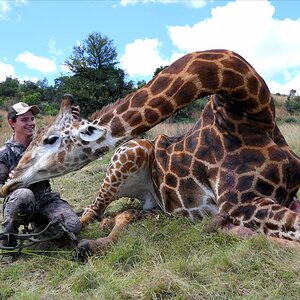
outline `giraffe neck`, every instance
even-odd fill
[[[212,50],[208,51],[191,53],[183,57],[168,67],[141,89],[109,106],[94,115],[93,121],[108,129],[112,140],[117,145],[146,131],[197,99],[214,93],[219,95],[215,103],[216,109],[221,108],[232,111],[238,111],[237,115],[241,115],[249,120],[268,130],[274,130],[274,108],[271,95],[264,81],[248,63],[239,55],[227,50]]]

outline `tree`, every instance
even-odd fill
[[[296,96],[296,93],[297,91],[293,89],[291,89],[288,97],[288,100]]]
[[[92,33],[85,39],[81,45],[73,47],[73,54],[64,62],[74,74],[73,76],[63,76],[56,79],[55,86],[58,90],[60,95],[66,92],[73,94],[77,102],[81,107],[82,116],[86,116],[108,104],[113,102],[129,93],[133,90],[133,81],[125,82],[126,75],[124,71],[117,67],[117,53],[112,41],[108,37],[103,36],[99,33]]]
[[[154,70],[153,79],[157,74],[158,76],[158,72],[159,73],[163,70],[169,66],[161,66],[157,68],[156,68],[155,72]]]
[[[14,79],[10,77],[7,77],[6,80],[0,83],[0,95],[3,96],[10,97],[14,97],[17,95],[20,84],[17,78]]]
[[[107,36],[103,36],[99,33],[93,33],[88,35],[87,39],[85,39],[81,45],[75,46],[73,48],[73,54],[67,59],[65,63],[70,69],[70,70],[76,74],[80,74],[83,70],[84,74],[88,74],[85,69],[100,70],[110,66],[114,66],[118,63],[116,59],[117,59],[117,53],[112,41]]]
[[[40,101],[42,100],[42,95],[41,93],[37,91],[38,92],[32,92],[25,95],[22,99],[22,101],[28,104],[29,105],[40,105]]]
[[[28,80],[29,81],[24,81],[24,82],[20,84],[19,92],[26,94],[30,93],[30,94],[39,90],[39,85],[36,83],[32,81]]]
[[[139,89],[146,85],[148,83],[144,80],[139,80],[136,85],[136,89]]]

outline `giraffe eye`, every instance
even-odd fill
[[[53,144],[57,141],[58,137],[56,136],[49,136],[49,137],[44,139],[43,144],[46,145],[51,145]]]

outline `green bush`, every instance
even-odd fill
[[[196,100],[187,106],[177,112],[170,117],[169,120],[170,123],[179,122],[194,122],[199,117],[199,113],[202,111],[209,100],[209,95],[208,97],[204,97]]]
[[[293,97],[287,100],[285,104],[287,111],[291,112],[292,113],[300,113],[300,96],[296,96],[294,97]]]
[[[29,105],[39,105],[40,101],[42,100],[42,96],[40,92],[35,92],[24,96],[22,101],[28,104]]]
[[[6,107],[4,106],[5,104],[5,99],[4,98],[0,98],[0,107],[2,108]]]
[[[49,115],[54,116],[58,114],[59,108],[59,104],[55,103],[42,103],[41,105],[40,103],[40,108],[43,114],[45,115]]]
[[[294,124],[300,124],[300,118],[296,116],[287,116],[283,117],[276,117],[276,123],[280,125],[285,124],[283,123]]]
[[[285,122],[288,123],[298,123],[299,121],[296,117],[290,116],[289,116],[285,118]]]

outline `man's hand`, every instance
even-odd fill
[[[8,181],[14,178],[15,171],[13,170],[9,173],[8,177],[7,181]]]
[[[77,104],[77,106],[73,106],[71,107],[72,111],[72,115],[75,120],[79,120],[80,118],[80,108]]]
[[[0,197],[4,197],[5,196],[2,191],[3,184],[0,184]]]
[[[14,176],[15,171],[13,169],[8,175],[7,179],[5,183],[5,184],[0,184],[0,197],[2,197],[6,196],[6,192],[5,194],[2,190],[2,187],[11,180],[15,177]]]

